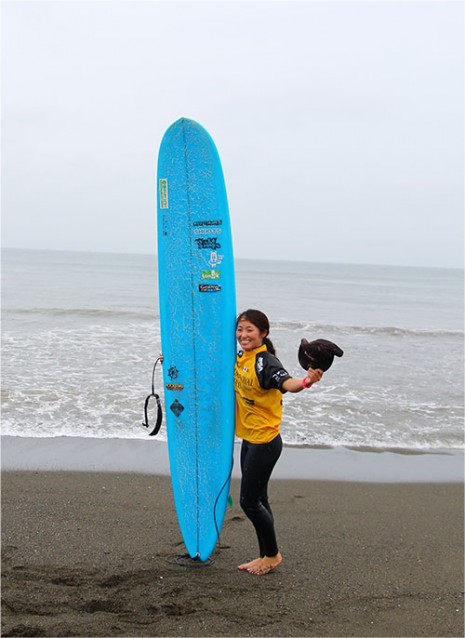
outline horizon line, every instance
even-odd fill
[[[269,258],[245,257],[234,256],[234,261],[272,262],[293,263],[303,263],[329,265],[352,266],[367,266],[376,267],[399,268],[453,270],[464,271],[464,265],[460,266],[446,266],[418,264],[403,264],[363,262],[331,261],[320,261],[322,260],[309,261],[298,259]],[[138,252],[107,250],[79,249],[38,248],[11,246],[5,246],[1,245],[1,253],[5,250],[33,252],[69,253],[80,254],[112,255],[127,256],[134,256],[157,257],[157,253]]]

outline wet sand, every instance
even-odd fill
[[[463,519],[463,484],[458,482],[384,483],[276,479],[271,482],[270,497],[284,563],[273,573],[260,577],[237,571],[238,563],[257,557],[255,533],[238,506],[238,480],[234,478],[231,491],[234,504],[228,511],[214,560],[203,567],[181,557],[185,550],[177,527],[169,476],[112,472],[4,471],[2,478],[2,636],[463,636]]]

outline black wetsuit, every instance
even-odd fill
[[[267,488],[272,471],[282,451],[282,440],[279,433],[270,443],[254,444],[244,440],[241,449],[241,464],[242,476],[240,498],[241,507],[254,526],[259,544],[260,556],[275,556],[278,552],[273,515],[268,500]]]

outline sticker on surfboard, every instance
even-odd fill
[[[220,285],[212,284],[199,284],[199,291],[202,292],[219,292],[221,291],[221,287]]]
[[[160,204],[160,209],[169,209],[168,188],[168,179],[162,177],[159,181]]]
[[[173,403],[172,403],[170,407],[171,410],[175,415],[178,418],[183,411],[184,407],[176,398]]]
[[[208,269],[210,270],[202,270],[201,274],[202,280],[218,280],[222,277],[221,276],[220,270],[212,269]]]

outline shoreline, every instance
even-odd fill
[[[464,479],[464,450],[390,450],[356,449],[344,447],[328,448],[299,447],[286,445],[273,473],[273,479],[295,479],[308,480],[389,483],[416,482],[437,483],[462,483]],[[1,439],[1,468],[3,472],[25,471],[110,472],[158,475],[169,475],[168,443],[152,439],[104,439],[77,437],[62,437],[44,438],[18,437],[3,435]],[[236,443],[234,447],[235,459],[232,478],[240,478],[239,454],[241,445]]]

